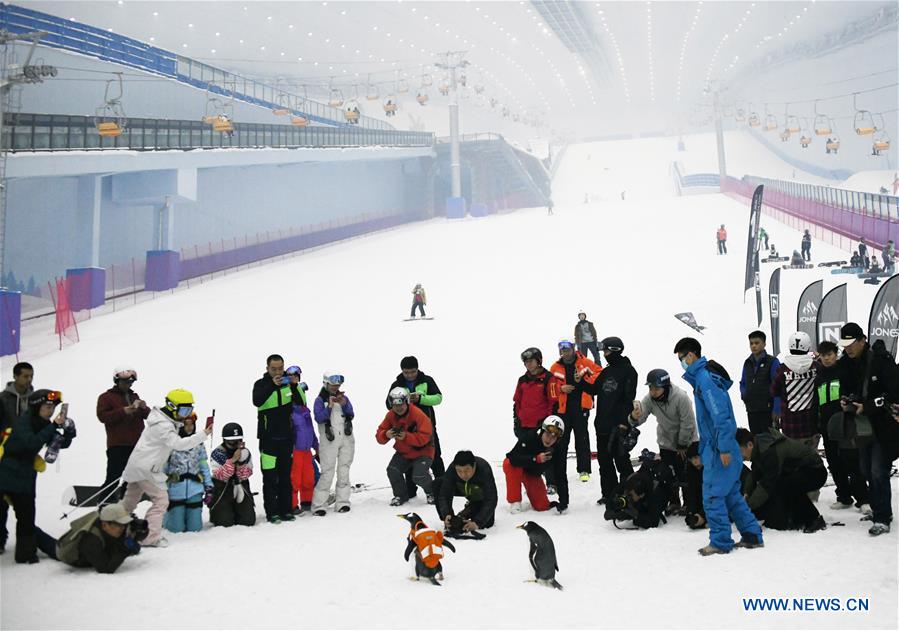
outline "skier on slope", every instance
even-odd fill
[[[416,309],[418,309],[422,318],[426,317],[424,306],[427,304],[426,293],[421,283],[417,283],[412,291],[413,297],[413,301],[410,313],[410,319],[414,319]]]

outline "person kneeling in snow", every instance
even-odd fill
[[[567,479],[565,475],[565,460],[567,455],[563,450],[561,438],[565,430],[563,419],[551,414],[542,423],[538,429],[525,432],[503,461],[503,470],[506,478],[507,500],[510,505],[510,512],[517,513],[521,511],[521,486],[523,485],[533,508],[537,511],[545,511],[555,507],[560,513],[567,509],[569,498]],[[549,502],[544,482],[541,477],[549,467],[553,469],[558,486],[558,501]]]
[[[170,532],[176,533],[188,531],[195,532],[202,530],[202,511],[204,499],[208,501],[212,496],[212,478],[208,464],[206,448],[202,443],[187,450],[180,451],[176,450],[171,453],[165,468],[168,480],[169,505],[164,520],[164,528]],[[192,414],[184,420],[184,426],[178,431],[180,437],[188,437],[194,434],[196,429],[196,415]]]
[[[210,509],[210,522],[216,526],[230,527],[234,525],[253,526],[256,521],[255,506],[249,483],[253,471],[250,451],[245,446],[242,427],[238,424],[232,422],[225,425],[222,432],[223,443],[211,453],[212,467],[213,491]]]
[[[149,525],[149,533],[143,546],[164,547],[169,544],[162,534],[162,523],[169,504],[164,468],[173,450],[188,450],[203,443],[205,437],[212,433],[211,426],[190,436],[180,437],[178,433],[187,418],[193,413],[194,399],[191,392],[181,389],[169,391],[166,397],[166,404],[162,409],[154,407],[149,414],[146,427],[129,459],[122,476],[128,487],[122,502],[127,513],[133,511],[144,493],[150,498],[152,505],[145,515]]]
[[[637,528],[647,529],[657,527],[662,523],[667,523],[664,512],[672,491],[677,489],[677,477],[673,466],[665,461],[658,455],[644,448],[639,459],[642,463],[640,469],[631,475],[617,487],[605,510],[604,519],[614,521],[632,521]]]

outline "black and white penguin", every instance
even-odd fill
[[[541,526],[534,522],[528,521],[516,527],[522,529],[527,533],[530,543],[529,560],[535,572],[535,582],[561,590],[563,586],[555,580],[555,574],[559,570],[553,542],[549,534]]]
[[[407,538],[408,543],[404,553],[404,559],[408,562],[410,555],[415,551],[415,581],[422,577],[427,578],[433,585],[440,586],[438,579],[443,579],[441,559],[443,558],[443,545],[455,553],[455,549],[451,542],[443,540],[443,533],[430,528],[425,524],[416,512],[396,515],[407,521],[411,528]]]

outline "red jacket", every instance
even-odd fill
[[[513,418],[524,428],[536,428],[545,418],[553,413],[557,398],[560,392],[558,380],[548,371],[544,369],[542,373],[536,376],[526,373],[519,378],[513,398]]]
[[[150,413],[149,407],[136,410],[130,416],[123,409],[132,402],[140,398],[136,392],[132,391],[125,393],[114,386],[99,396],[97,403],[97,418],[106,425],[107,441],[107,447],[124,446],[134,447],[142,433],[145,425],[144,421]]]
[[[551,372],[554,377],[559,380],[559,389],[557,413],[561,415],[565,413],[567,409],[568,394],[561,391],[561,386],[566,385],[579,385],[575,383],[568,384],[566,380],[566,365],[560,360],[551,365]],[[579,352],[576,352],[575,367],[575,373],[589,367],[592,371],[591,375],[585,374],[581,384],[585,381],[591,384],[595,382],[602,370],[600,366],[587,358]],[[590,394],[581,391],[581,410],[588,410],[593,408],[593,398]]]
[[[387,436],[387,431],[393,428],[400,429],[406,432],[404,440],[394,439],[394,449],[407,460],[413,460],[420,457],[434,458],[435,452],[432,439],[433,435],[433,426],[429,417],[421,409],[410,403],[406,414],[398,417],[392,410],[388,411],[376,432],[376,439],[379,444],[386,444],[391,438]]]

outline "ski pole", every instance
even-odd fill
[[[63,514],[60,518],[60,520],[67,518],[70,513],[82,507],[89,502],[103,493],[112,486],[115,485],[114,490],[118,488],[118,484],[122,478],[120,477],[111,482],[92,495],[73,507],[69,512]],[[112,492],[110,492],[104,496],[102,501],[104,501],[112,495]]]

